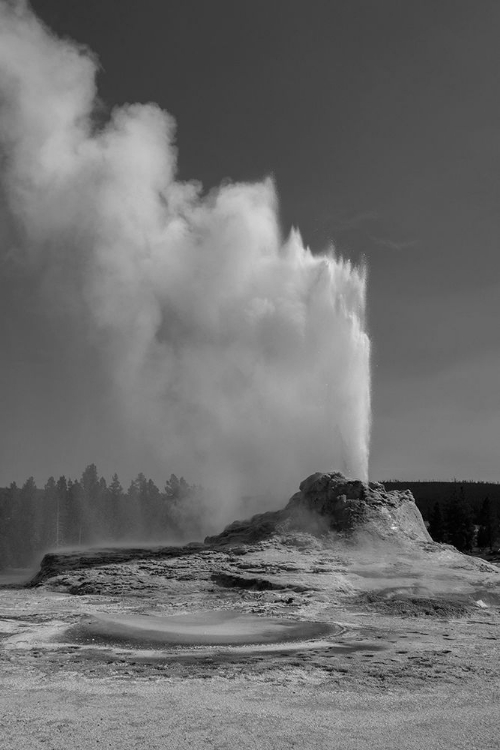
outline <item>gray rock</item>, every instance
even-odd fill
[[[252,543],[284,532],[301,531],[320,537],[329,534],[351,539],[361,535],[366,539],[400,542],[432,542],[410,490],[386,492],[384,485],[377,482],[365,483],[347,478],[338,472],[313,474],[301,482],[299,492],[293,495],[284,510],[260,514],[248,520],[234,522],[220,534],[205,539],[205,544],[211,545]]]

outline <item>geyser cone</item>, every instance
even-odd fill
[[[235,521],[220,534],[206,539],[207,544],[223,544],[250,543],[292,531],[305,532],[314,536],[325,537],[329,535],[334,544],[343,540],[358,543],[361,549],[382,543],[386,546],[427,542],[432,542],[420,513],[410,491],[386,491],[383,484],[374,482],[369,483],[348,479],[338,472],[313,474],[303,481],[298,492],[293,495],[283,510],[264,513],[245,521]]]
[[[206,526],[215,529],[233,517],[240,494],[288,492],[310,471],[335,464],[366,480],[370,418],[369,343],[364,326],[366,273],[332,254],[313,255],[295,231],[283,242],[278,222],[276,192],[271,180],[248,184],[227,184],[204,195],[198,183],[177,182],[173,119],[154,105],[127,105],[116,109],[101,130],[93,126],[96,60],[79,46],[52,37],[23,4],[13,8],[0,2],[0,91],[2,98],[2,142],[7,159],[2,182],[13,216],[22,229],[24,256],[36,263],[51,297],[66,314],[73,314],[77,333],[82,319],[100,348],[114,397],[105,403],[108,410],[115,403],[130,437],[116,436],[115,455],[120,454],[120,442],[149,448],[159,477],[174,471],[218,490],[206,516]],[[123,470],[143,470],[131,460]]]

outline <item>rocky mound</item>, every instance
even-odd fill
[[[87,580],[82,571],[110,566],[116,567],[134,560],[164,560],[195,557],[219,550],[238,555],[239,550],[246,555],[251,545],[258,545],[266,540],[273,544],[291,546],[308,554],[343,541],[355,543],[358,548],[370,550],[379,542],[384,542],[385,549],[391,540],[394,546],[410,542],[432,542],[410,491],[386,491],[382,484],[348,479],[338,472],[313,474],[302,482],[299,490],[282,510],[255,515],[249,520],[233,522],[218,535],[207,537],[203,543],[192,543],[182,547],[107,548],[50,552],[45,555],[38,573],[31,581],[32,586],[64,574],[78,574],[74,581],[67,581],[71,589],[83,593]],[[217,575],[235,571],[222,571],[216,566],[211,572]],[[251,588],[261,588],[261,582],[251,579]],[[218,583],[228,586],[228,580],[221,578]],[[275,583],[278,588],[284,588],[282,582]],[[266,579],[265,588],[273,588]]]
[[[302,616],[306,610],[316,616],[331,604],[401,616],[461,616],[472,607],[489,608],[498,605],[500,572],[496,566],[460,553],[454,547],[432,543],[410,491],[386,491],[383,485],[350,480],[338,473],[318,473],[307,478],[282,510],[258,515],[248,520],[234,522],[220,534],[182,547],[132,548],[57,551],[46,555],[31,585],[42,586],[80,596],[104,595],[128,600],[136,596],[163,611],[167,603],[171,614],[177,611],[225,609],[232,606],[249,612],[281,616],[284,611]]]
[[[315,473],[302,482],[299,490],[290,500],[283,510],[256,515],[252,519],[231,523],[221,534],[205,538],[206,545],[251,544],[277,534],[295,531],[303,532],[317,536],[328,534],[351,540],[361,536],[370,537],[372,541],[415,542],[432,542],[410,491],[386,491],[383,484],[374,482],[368,483],[348,479],[339,472],[326,473]]]

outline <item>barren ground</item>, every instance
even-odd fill
[[[0,590],[0,747],[8,749],[117,748],[385,748],[498,748],[500,743],[499,646],[500,570],[436,544],[402,549],[385,556],[380,550],[326,549],[315,539],[297,536],[233,548],[199,548],[178,556],[174,551],[117,562],[115,553],[67,557],[67,570],[53,571],[37,588],[4,588]],[[227,613],[282,620],[332,625],[330,633],[274,644],[193,646],[149,641],[133,624],[147,621],[135,616],[194,616],[209,611],[215,623]],[[103,621],[122,624],[125,631],[95,629]]]

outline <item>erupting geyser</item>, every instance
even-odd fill
[[[335,467],[366,481],[370,419],[369,342],[364,326],[366,272],[335,256],[333,250],[313,256],[296,230],[283,241],[277,217],[277,198],[273,182],[226,184],[205,194],[198,183],[177,181],[173,118],[154,105],[126,105],[114,111],[106,125],[96,127],[94,117],[96,61],[89,52],[72,43],[54,38],[23,5],[0,4],[0,42],[1,138],[6,159],[2,183],[10,210],[21,228],[25,255],[42,273],[54,296],[60,292],[61,307],[71,296],[73,313],[85,316],[96,337],[128,425],[159,454],[158,464],[220,490],[213,527],[233,518],[232,500],[245,492],[260,493],[277,489],[284,495],[310,472]]]

